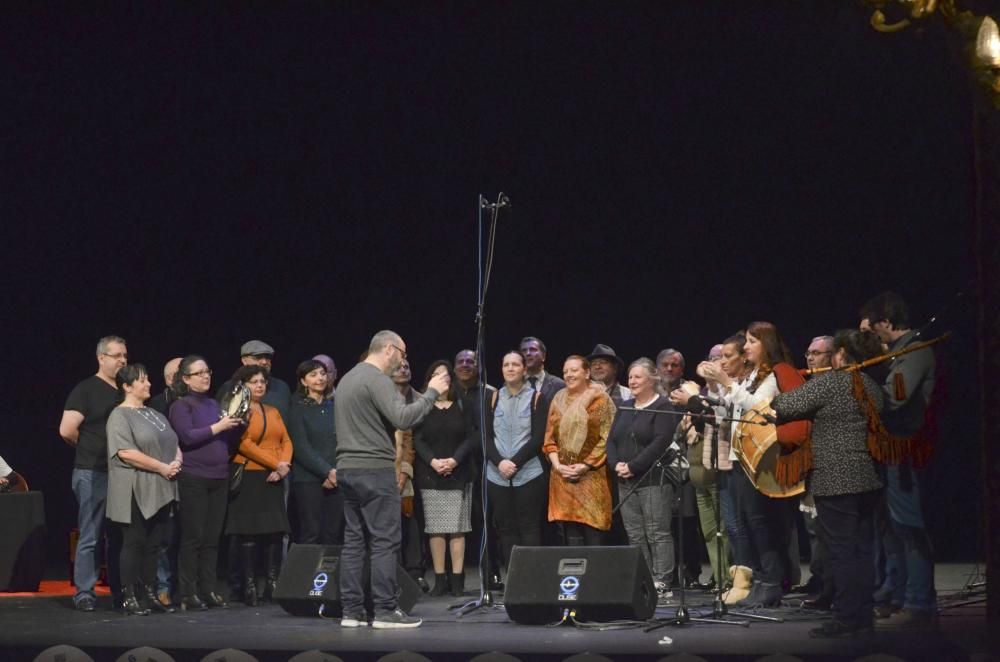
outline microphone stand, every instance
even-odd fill
[[[477,599],[463,604],[451,605],[448,609],[455,609],[458,618],[479,609],[490,608],[500,608],[502,605],[496,603],[489,587],[490,548],[489,537],[487,474],[487,464],[489,460],[485,451],[485,413],[487,405],[486,397],[485,338],[485,305],[489,282],[492,270],[497,221],[500,208],[510,207],[510,199],[503,193],[499,193],[496,203],[491,203],[482,195],[478,195],[477,234],[478,276],[477,307],[476,319],[477,327],[476,354],[479,371],[479,413],[480,449],[482,456],[481,486],[483,525],[479,567],[480,581],[480,592]],[[486,261],[483,263],[482,209],[490,210],[491,214],[486,250]]]

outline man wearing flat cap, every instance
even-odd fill
[[[632,399],[632,393],[628,388],[618,382],[618,373],[624,369],[624,362],[611,347],[603,344],[597,344],[588,357],[590,363],[591,375],[592,380],[603,384],[607,393],[614,403],[616,407],[620,407],[624,401]]]
[[[254,339],[242,344],[240,351],[242,365],[260,365],[268,371],[267,391],[261,402],[275,407],[279,412],[284,420],[288,420],[288,413],[291,401],[291,391],[287,383],[271,374],[273,357],[275,352],[272,346],[263,341]],[[222,402],[222,396],[233,388],[234,384],[233,380],[229,380],[222,385],[216,394],[216,400]]]

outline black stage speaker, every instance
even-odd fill
[[[288,551],[287,558],[279,576],[273,599],[288,613],[299,616],[319,616],[321,605],[323,617],[339,617],[343,614],[339,596],[339,572],[341,545],[332,545],[293,544]],[[397,580],[400,591],[398,598],[400,608],[408,613],[420,597],[421,589],[402,567],[397,565]],[[365,607],[369,614],[373,612],[368,579],[370,571],[367,562],[364,569]]]
[[[657,601],[657,595],[649,568],[639,549],[633,546],[577,547],[537,547],[515,546],[511,552],[503,604],[511,620],[524,624],[546,624],[559,621],[565,609],[576,611],[575,618],[582,621],[646,620],[653,616]]]

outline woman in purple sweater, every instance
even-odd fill
[[[212,372],[203,358],[196,355],[189,355],[182,360],[173,387],[179,398],[170,408],[169,419],[178,436],[184,459],[184,469],[178,478],[180,509],[180,536],[178,562],[182,610],[204,611],[207,607],[228,607],[227,603],[217,592],[216,568],[219,543],[228,500],[228,466],[239,440],[243,424],[242,420],[221,415],[220,404],[209,395]]]

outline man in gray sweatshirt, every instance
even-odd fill
[[[366,553],[370,555],[372,597],[374,608],[372,628],[410,628],[420,626],[421,620],[408,616],[398,606],[396,573],[397,557],[401,539],[400,512],[401,504],[395,469],[394,429],[411,429],[430,411],[438,395],[448,389],[450,380],[447,374],[432,378],[424,394],[407,405],[389,376],[406,357],[406,344],[394,331],[384,330],[375,334],[371,341],[366,359],[348,372],[341,380],[337,392],[335,423],[338,442],[336,459],[337,483],[344,495],[345,538],[340,560],[339,587],[343,613],[341,627],[358,627],[367,623],[364,607],[363,567]]]

